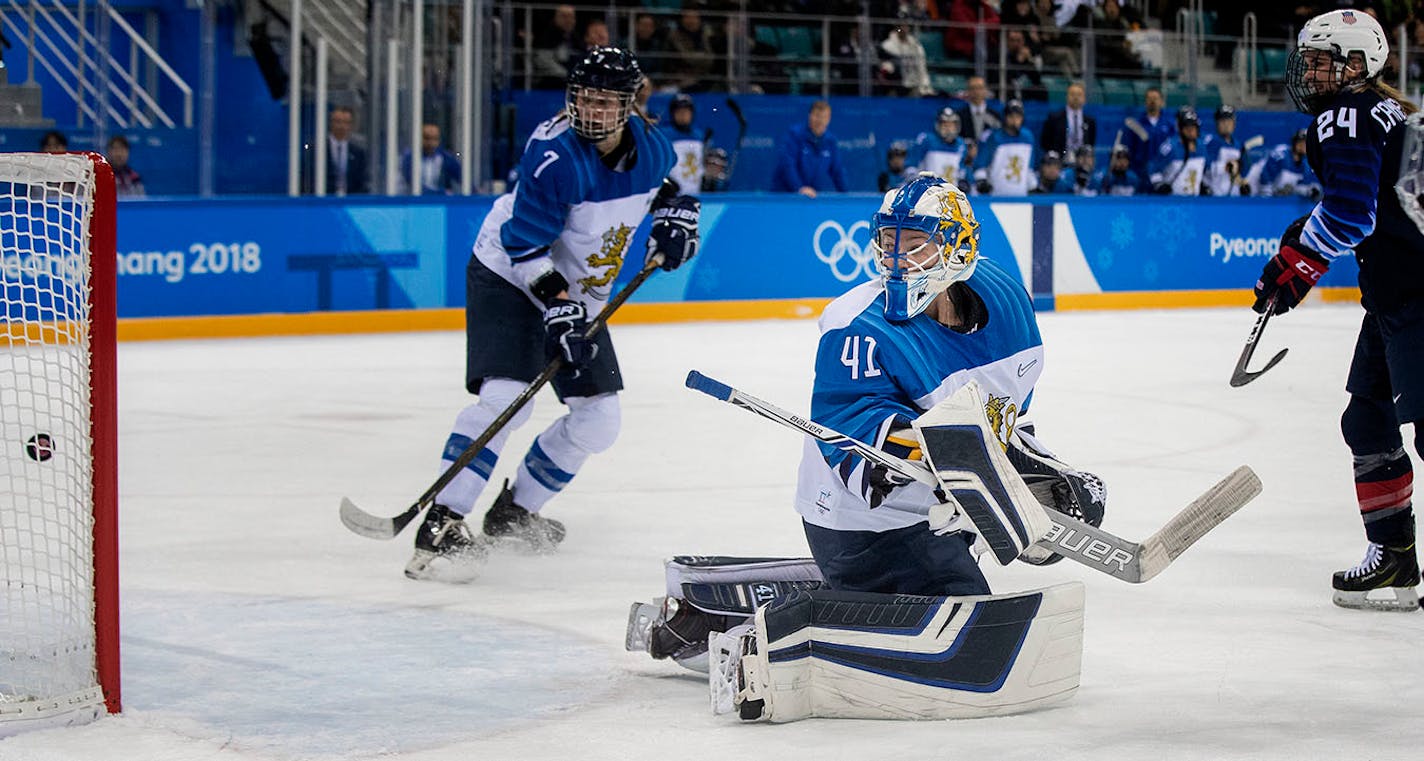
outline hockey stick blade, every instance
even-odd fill
[[[422,505],[418,502],[402,514],[389,518],[373,515],[363,510],[348,498],[343,497],[340,507],[340,517],[343,524],[354,533],[372,539],[386,540],[394,538],[413,520],[419,515]]]
[[[1054,525],[1048,535],[1036,544],[1086,566],[1129,583],[1142,583],[1156,576],[1189,547],[1261,492],[1261,482],[1248,466],[1241,466],[1182,510],[1147,540],[1140,543],[1128,540],[1053,510],[1046,511]],[[692,370],[687,379],[687,386],[838,447],[852,451],[868,460],[908,477],[927,483],[926,476],[938,486],[938,479],[925,468],[778,408],[758,398]]]
[[[340,508],[341,522],[354,533],[373,539],[391,539],[400,533],[422,510],[430,505],[441,491],[484,450],[489,443],[532,398],[544,385],[548,384],[563,367],[562,357],[554,357],[540,373],[489,425],[403,513],[388,519],[366,513],[347,498],[343,498]],[[590,339],[605,327],[607,321],[656,270],[663,262],[662,254],[657,254],[647,262],[634,278],[615,296],[611,299],[589,324],[583,334]]]
[[[1282,349],[1259,371],[1248,371],[1246,368],[1252,357],[1259,339],[1263,333],[1267,322],[1274,313],[1277,298],[1273,295],[1266,303],[1264,312],[1258,317],[1244,346],[1241,354],[1233,370],[1230,380],[1230,387],[1241,387],[1251,382],[1271,369],[1286,356],[1288,349]]]

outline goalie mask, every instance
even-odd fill
[[[589,51],[573,68],[568,77],[566,95],[566,110],[575,133],[584,140],[597,142],[616,134],[625,124],[633,111],[635,96],[643,85],[644,77],[637,59],[625,50],[614,47],[598,47]]]
[[[906,185],[885,195],[881,208],[871,219],[871,248],[875,255],[886,298],[886,317],[892,321],[906,321],[923,312],[935,298],[954,282],[970,278],[978,257],[979,227],[967,198],[957,187],[928,173],[924,173]]]
[[[1297,45],[1288,58],[1285,76],[1286,89],[1298,110],[1315,116],[1326,108],[1331,97],[1342,90],[1358,90],[1379,76],[1384,66],[1389,47],[1382,28],[1374,18],[1365,13],[1351,10],[1337,10],[1316,16],[1306,23],[1299,34]]]

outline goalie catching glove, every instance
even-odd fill
[[[647,244],[647,261],[652,261],[655,256],[662,255],[661,269],[668,271],[674,270],[694,257],[699,244],[698,221],[700,214],[700,201],[693,196],[679,195],[669,199],[664,203],[656,205],[652,213],[653,219]]]

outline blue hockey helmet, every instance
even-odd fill
[[[625,50],[615,47],[595,47],[574,65],[568,76],[566,94],[566,110],[575,133],[585,140],[597,142],[617,133],[627,121],[632,111],[635,97],[644,84],[644,76],[636,57]]]
[[[970,277],[978,259],[979,227],[967,197],[958,187],[928,172],[923,172],[911,182],[886,194],[880,208],[871,219],[871,250],[875,255],[886,297],[886,317],[893,321],[906,321],[923,312],[937,295],[945,291],[952,283]]]

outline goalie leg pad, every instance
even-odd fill
[[[810,558],[748,558],[721,556],[678,556],[666,561],[667,595],[650,603],[634,602],[630,609],[624,646],[629,651],[649,653],[655,659],[671,658],[686,668],[705,673],[708,669],[706,655],[709,635],[722,632],[748,621],[757,608],[780,596],[798,589],[819,587],[823,584],[821,572]]]
[[[1007,565],[1034,543],[1048,534],[1053,522],[1010,462],[1002,445],[989,427],[982,392],[972,379],[948,398],[914,421],[914,427],[922,444],[922,451],[945,492],[954,498],[1001,565]]]
[[[714,639],[715,667],[709,675],[715,713],[736,710],[741,718],[783,722],[813,717],[926,719],[971,718],[1019,713],[1065,701],[1078,689],[1081,667],[1084,587],[1075,582],[1017,594],[948,598],[852,593],[818,590],[795,593],[758,612],[752,630],[729,642],[731,632]]]

